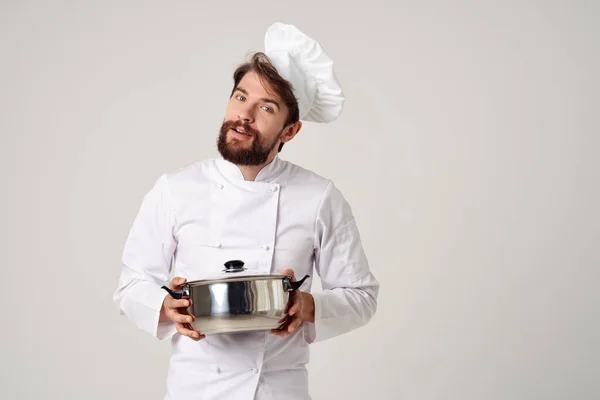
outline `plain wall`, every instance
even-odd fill
[[[0,373],[2,399],[162,399],[170,348],[136,329],[112,304],[124,241],[145,192],[162,172],[217,155],[215,141],[231,88],[233,68],[251,51],[263,49],[264,30],[274,21],[290,22],[317,39],[336,62],[336,71],[348,99],[340,120],[328,125],[307,123],[280,156],[334,180],[352,204],[373,271],[382,284],[378,313],[368,326],[313,346],[309,377],[313,399],[596,399],[600,397],[599,246],[600,229],[599,92],[600,6],[592,1],[417,2],[372,0],[367,2],[329,1],[277,2],[122,1],[3,1],[0,6],[0,130],[1,134],[3,294]]]

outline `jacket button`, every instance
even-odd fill
[[[219,183],[217,183],[216,186],[218,189],[223,189],[224,187],[224,185]]]
[[[276,186],[272,186],[270,189],[271,192],[276,192],[278,190]]]
[[[267,245],[262,245],[261,248],[265,250],[269,250],[271,248]]]
[[[223,247],[222,246],[220,242],[215,242],[214,247],[219,248]]]

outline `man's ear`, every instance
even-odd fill
[[[298,133],[300,130],[302,126],[302,121],[298,121],[287,128],[286,128],[280,138],[281,142],[284,143],[291,141]]]

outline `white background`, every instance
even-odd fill
[[[374,273],[382,284],[378,314],[367,327],[313,346],[310,374],[311,392],[314,399],[596,399],[600,397],[599,248],[600,229],[599,92],[600,5],[597,1],[361,2],[337,1],[267,2],[144,1],[3,1],[0,6],[0,72],[3,294],[0,370],[2,399],[162,399],[170,344],[157,342],[120,316],[111,299],[117,283],[122,247],[142,197],[161,173],[217,154],[215,141],[231,88],[233,70],[252,50],[263,50],[264,30],[274,21],[290,22],[318,40],[336,62],[336,71],[348,99],[340,120],[325,126],[308,123],[280,156],[334,180],[352,204]]]

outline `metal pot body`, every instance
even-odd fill
[[[289,300],[289,292],[284,287],[286,282],[280,278],[265,278],[261,279],[231,280],[200,284],[193,284],[188,285],[189,298],[193,301],[187,312],[196,318],[192,324],[196,330],[204,334],[228,333],[276,329],[280,327],[286,306]]]
[[[308,275],[298,282],[291,282],[291,275],[257,275],[255,276],[237,276],[228,278],[187,282],[181,285],[181,290],[175,291],[163,286],[175,299],[188,298],[193,301],[186,311],[195,318],[191,325],[198,331],[205,335],[279,329],[286,323],[286,307],[290,299],[290,293],[299,288]]]

